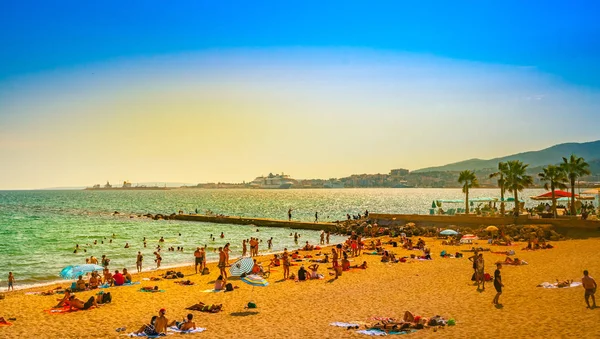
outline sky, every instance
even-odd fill
[[[416,169],[476,158],[488,159],[525,151],[542,149],[563,142],[582,142],[600,139],[596,124],[600,105],[600,23],[596,19],[600,3],[591,1],[494,1],[342,1],[231,2],[199,1],[52,2],[1,1],[0,7],[0,189],[25,189],[90,185],[106,182],[243,182],[271,172],[284,172],[297,179],[342,177],[357,173],[385,173],[394,168]]]

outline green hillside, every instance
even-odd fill
[[[596,141],[583,143],[566,143],[553,146],[542,150],[525,152],[488,160],[476,159],[472,159],[442,166],[425,168],[413,171],[417,173],[441,171],[451,171],[474,170],[493,169],[497,168],[499,162],[503,162],[511,160],[520,160],[525,163],[531,168],[539,167],[559,163],[563,157],[567,157],[573,154],[584,158],[588,162],[593,173],[600,173],[600,140]]]

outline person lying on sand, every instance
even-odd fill
[[[192,310],[210,313],[217,313],[221,311],[222,311],[223,305],[221,304],[215,304],[207,305],[202,302],[197,303],[199,304],[195,304],[185,309],[190,310]]]
[[[503,262],[504,264],[513,265],[523,265],[523,261],[518,258],[511,259],[510,257],[506,257],[505,261]]]
[[[570,286],[573,282],[573,280],[566,280],[560,281],[557,279],[556,278],[557,283],[557,287],[559,288],[570,287]]]
[[[78,299],[77,299],[75,295],[71,295],[69,299],[69,305],[71,310],[75,309],[82,310],[86,310],[93,306],[99,307],[96,301],[96,300],[97,299],[92,296],[90,297],[87,302],[83,302],[82,300]]]
[[[158,286],[150,287],[152,286],[145,286],[140,289],[140,291],[147,292],[160,292],[160,289],[159,291]]]
[[[182,280],[180,281],[175,281],[176,285],[177,284],[188,286],[194,285],[194,282],[193,282],[189,280]]]
[[[329,263],[329,256],[328,254],[324,254],[324,258],[322,259],[311,260],[311,262],[320,263]]]
[[[496,254],[500,254],[508,256],[513,255],[515,255],[515,251],[514,250],[511,250],[507,251],[491,251],[490,253]]]
[[[361,265],[357,265],[351,266],[351,268],[362,269],[367,269],[367,263],[365,260]]]

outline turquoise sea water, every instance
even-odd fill
[[[99,258],[105,253],[111,260],[111,269],[127,267],[134,272],[137,250],[145,255],[145,269],[155,268],[153,253],[161,235],[166,241],[162,250],[163,267],[192,263],[194,247],[208,244],[210,261],[218,257],[212,250],[230,241],[234,257],[241,254],[241,241],[250,237],[257,237],[263,240],[260,249],[264,253],[267,238],[273,237],[274,251],[298,247],[290,236],[291,229],[270,228],[176,221],[156,221],[143,218],[131,218],[132,215],[151,213],[172,214],[181,209],[186,212],[210,210],[232,216],[261,217],[287,220],[287,208],[294,208],[293,216],[295,220],[312,221],[317,210],[322,221],[344,220],[346,213],[357,214],[366,211],[385,213],[427,213],[434,199],[460,199],[465,197],[459,189],[361,189],[269,190],[198,190],[141,191],[0,191],[0,286],[5,287],[8,271],[13,271],[20,285],[41,283],[59,279],[58,273],[64,266],[85,263],[85,258],[92,255]],[[300,242],[318,243],[319,232],[301,230]],[[479,189],[472,192],[471,197],[498,197],[498,189]],[[167,252],[166,247],[184,246],[185,252]],[[540,194],[544,190],[525,190],[524,197]],[[75,243],[88,251],[74,254]],[[332,237],[332,242],[340,242],[343,237]],[[148,248],[143,247],[143,237],[147,238]],[[211,233],[217,238],[214,242],[209,240]],[[222,231],[225,235],[224,240],[217,237]],[[124,248],[126,241],[131,245],[129,249]],[[119,211],[120,215],[113,215],[113,211]],[[109,243],[113,233],[117,236]],[[92,245],[95,239],[99,245]]]

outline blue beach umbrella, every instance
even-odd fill
[[[447,229],[442,231],[439,233],[442,235],[457,235],[458,233],[458,232],[451,229]]]
[[[83,264],[85,265],[68,266],[61,270],[60,276],[65,279],[73,279],[80,276],[84,275],[84,274],[96,271],[102,271],[104,268],[101,266],[93,264]]]

